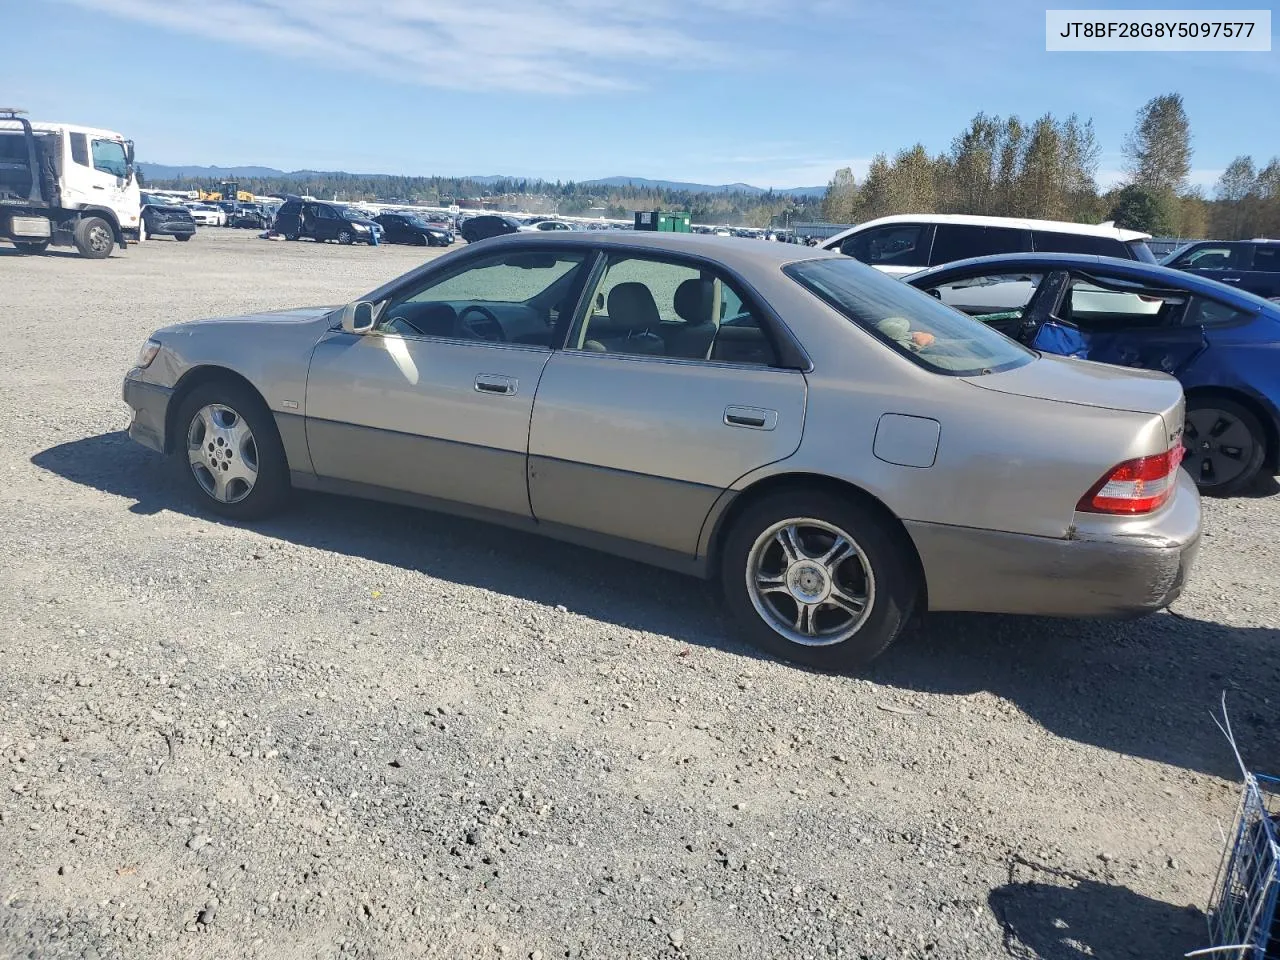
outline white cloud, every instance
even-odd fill
[[[171,30],[296,58],[341,54],[344,63],[398,80],[428,86],[472,90],[498,90],[565,94],[632,87],[633,67],[692,68],[729,62],[733,52],[720,38],[726,14],[750,18],[774,18],[786,15],[801,0],[651,0],[635,5],[609,0],[371,0],[355,4],[347,0],[62,0],[82,8]],[[830,0],[802,0],[806,4],[825,4]]]

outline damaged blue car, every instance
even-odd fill
[[[1196,275],[1156,265],[1097,256],[1031,253],[991,256],[959,261],[908,276],[905,281],[1034,349],[1084,360],[1164,372],[1181,381],[1187,397],[1183,463],[1206,495],[1231,495],[1248,489],[1262,476],[1280,473],[1280,304]]]

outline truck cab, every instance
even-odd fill
[[[135,170],[133,143],[114,131],[69,124],[27,121],[17,110],[0,109],[0,238],[11,242],[25,253],[41,253],[51,245],[75,246],[84,257],[107,258],[116,247],[126,248],[128,239],[137,237],[141,213],[141,198]]]

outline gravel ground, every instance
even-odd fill
[[[760,658],[732,638],[703,584],[601,555],[491,527],[390,506],[308,495],[285,518],[248,528],[218,521],[190,506],[163,460],[128,441],[119,381],[149,331],[178,319],[352,299],[437,251],[264,242],[245,232],[204,229],[189,245],[156,239],[104,262],[0,253],[8,334],[2,341],[0,492],[0,956],[105,958],[528,957],[1173,957],[1202,944],[1204,908],[1238,790],[1233,757],[1209,717],[1225,689],[1243,754],[1254,768],[1280,771],[1274,721],[1280,690],[1280,495],[1207,503],[1208,537],[1192,584],[1173,612],[1123,624],[934,615],[862,677],[825,677]]]

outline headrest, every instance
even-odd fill
[[[645,284],[638,282],[623,282],[612,288],[608,296],[607,311],[611,327],[615,329],[636,332],[647,330],[657,326],[661,320],[653,295]]]
[[[689,278],[680,283],[675,292],[674,299],[674,307],[677,314],[689,324],[700,325],[713,322],[714,281],[700,278]]]

